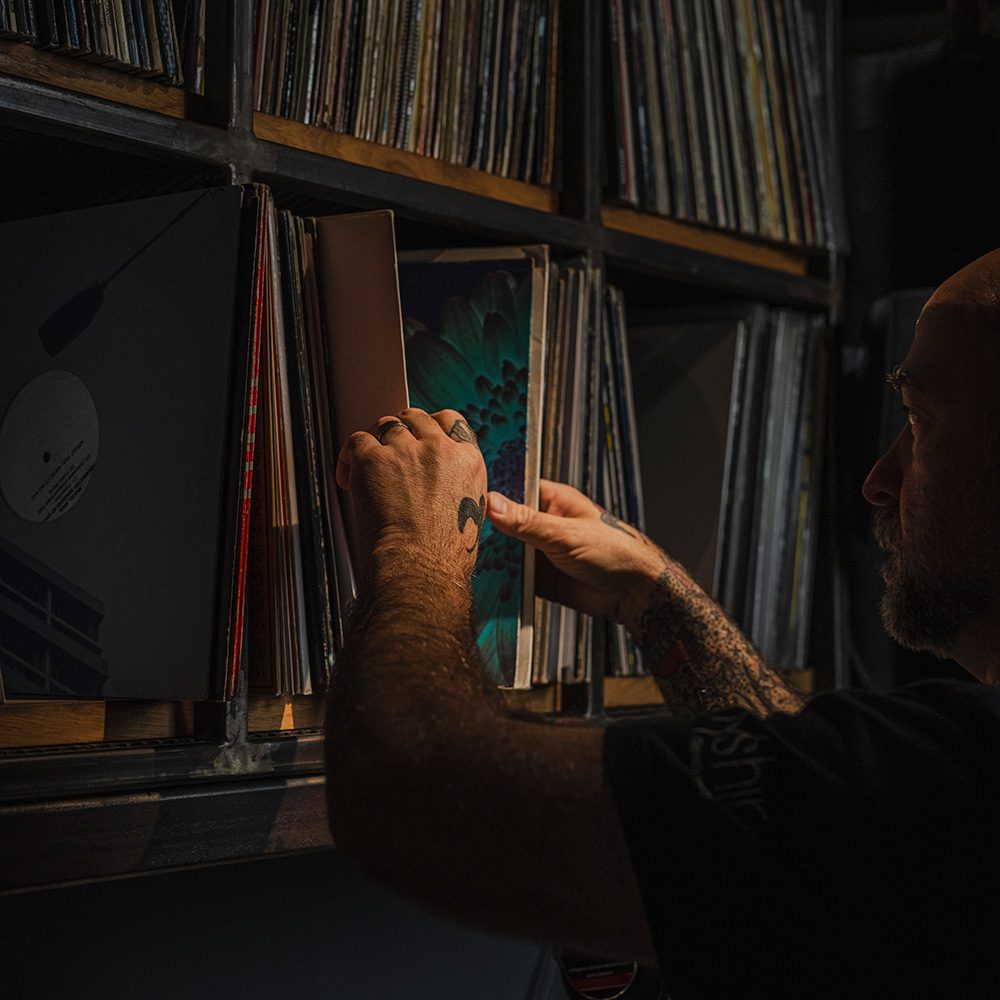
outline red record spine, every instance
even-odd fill
[[[241,482],[237,561],[235,577],[234,609],[231,616],[230,649],[226,672],[226,698],[231,697],[235,691],[242,651],[246,598],[249,533],[260,373],[260,350],[263,319],[264,285],[267,272],[264,255],[266,244],[267,211],[262,205],[256,234],[258,259],[255,271],[247,396],[246,415],[243,436],[243,465]]]

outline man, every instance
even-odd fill
[[[330,822],[339,847],[398,890],[480,928],[662,967],[671,997],[985,997],[1000,994],[1000,794],[1000,664],[1000,431],[1000,250],[965,268],[938,289],[920,318],[911,352],[892,376],[909,421],[864,484],[886,553],[884,619],[899,642],[956,658],[980,683],[931,681],[888,695],[841,691],[802,702],[678,565],[632,527],[619,523],[570,487],[544,483],[539,513],[489,493],[491,523],[540,550],[540,591],[575,608],[624,623],[637,637],[675,715],[601,727],[525,720],[505,710],[479,669],[469,625],[476,529],[457,514],[486,493],[485,470],[459,413],[409,410],[351,438],[342,452],[337,481],[349,489],[371,559],[331,693],[327,723]]]

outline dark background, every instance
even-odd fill
[[[255,998],[449,998],[553,1000],[563,995],[549,955],[536,947],[460,930],[396,899],[330,851],[24,894],[0,899],[0,926],[4,947],[0,992],[4,997],[156,1000],[169,997]],[[875,302],[903,290],[930,289],[959,267],[1000,244],[1000,60],[994,33],[997,5],[983,4],[979,30],[958,30],[978,23],[969,13],[981,5],[921,2],[846,0],[842,84],[843,166],[851,242],[845,277],[843,328],[846,368],[835,396],[839,462],[833,469],[841,509],[836,544],[842,549],[852,664],[850,681],[880,688],[957,668],[933,659],[901,653],[885,638],[876,613],[879,557],[870,541],[870,513],[860,497],[860,483],[892,429],[883,415],[882,375],[903,356],[910,331],[903,310],[873,310]]]
[[[885,404],[884,375],[904,357],[912,332],[913,306],[953,272],[1000,245],[1000,52],[998,4],[974,0],[869,3],[846,0],[842,93],[843,169],[851,247],[846,266],[843,326],[845,374],[835,398],[839,461],[834,469],[841,503],[839,541],[845,568],[851,669],[847,681],[883,690],[929,676],[964,676],[955,664],[901,650],[884,634],[876,610],[882,586],[876,570],[882,559],[871,538],[872,514],[859,489],[875,458],[900,428],[903,417]]]

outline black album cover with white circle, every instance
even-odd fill
[[[243,191],[233,187],[149,199],[0,225],[0,566],[0,669],[8,695],[204,699],[213,688],[212,670],[217,654],[217,618],[226,560],[234,392],[242,392],[236,325]]]

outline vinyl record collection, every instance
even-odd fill
[[[302,0],[258,0],[255,70],[256,106],[259,111],[546,187],[553,183],[557,137],[559,6],[558,0],[332,0],[328,3],[307,3]]]
[[[11,402],[0,432],[4,461],[0,579],[19,605],[0,604],[0,667],[17,693],[181,699],[233,693],[245,654],[252,688],[290,695],[321,691],[341,645],[365,558],[349,502],[334,480],[338,450],[350,434],[408,406],[461,409],[480,442],[491,487],[531,506],[546,506],[547,479],[570,484],[625,522],[645,530],[692,571],[777,666],[803,666],[809,622],[826,355],[821,318],[761,304],[689,307],[658,314],[626,330],[623,297],[585,257],[555,263],[544,246],[397,252],[391,211],[302,218],[276,210],[269,188],[256,185],[212,189],[11,224],[8,311],[32,306],[3,390]],[[482,500],[473,517],[479,554],[473,581],[475,635],[486,671],[499,685],[516,687],[642,672],[634,644],[621,628],[535,598],[533,551],[490,528]],[[176,348],[179,327],[192,342],[219,323],[212,380],[191,379]],[[148,275],[162,272],[158,314],[138,338],[123,335],[149,298]],[[126,434],[97,434],[100,419],[108,430],[123,424],[152,444],[139,477]],[[42,266],[48,282],[43,306],[23,294],[21,271]],[[142,380],[107,376],[109,357],[155,383],[160,394],[134,391]],[[102,254],[81,255],[70,234],[102,232]],[[215,270],[192,263],[187,247],[212,246]],[[118,560],[96,559],[113,538],[131,540]],[[67,265],[53,271],[48,247],[61,236]],[[172,470],[195,462],[203,460],[174,484]],[[159,659],[142,651],[155,634]],[[177,296],[174,289],[197,287],[199,296]],[[37,447],[41,431],[59,446]],[[60,637],[45,624],[58,616]],[[135,582],[155,578],[155,592]]]
[[[0,5],[0,36],[22,41],[116,69],[187,88],[194,93],[203,93],[206,0],[10,0]]]
[[[601,290],[599,272],[582,262],[551,263],[545,247],[436,251],[395,255],[391,239],[377,236],[386,212],[310,220],[279,212],[271,219],[262,344],[260,412],[257,426],[249,594],[251,684],[256,688],[290,695],[321,690],[342,640],[359,570],[351,542],[351,513],[334,481],[337,446],[350,432],[409,402],[428,409],[460,408],[479,438],[492,487],[532,505],[538,502],[538,474],[574,484],[625,518],[640,511],[636,439],[631,420],[621,297],[614,289]],[[486,670],[501,685],[520,687],[561,679],[580,680],[592,669],[595,641],[605,633],[585,617],[535,599],[531,552],[485,524],[474,583],[476,637]],[[387,310],[383,324],[355,312],[345,293],[329,287],[346,251],[370,278],[377,269],[390,284],[398,271],[404,338]],[[368,381],[367,419],[344,396],[364,378],[357,368],[362,353],[380,359],[378,376]],[[616,672],[636,671],[636,659],[623,634],[615,630]],[[349,335],[365,322],[368,341]],[[360,266],[356,257],[362,244],[369,261]],[[363,293],[358,306],[370,310],[370,297]],[[348,239],[342,226],[361,226]]]
[[[831,246],[839,240],[831,149],[831,126],[822,77],[817,22],[806,0],[608,0],[607,9],[611,183],[609,194],[624,203],[674,218],[813,247]]]
[[[681,561],[778,668],[797,669],[806,666],[822,453],[826,374],[825,322],[820,316],[752,304],[681,309],[646,320],[631,330],[636,409],[644,460],[649,533]],[[654,464],[655,451],[672,460]]]

